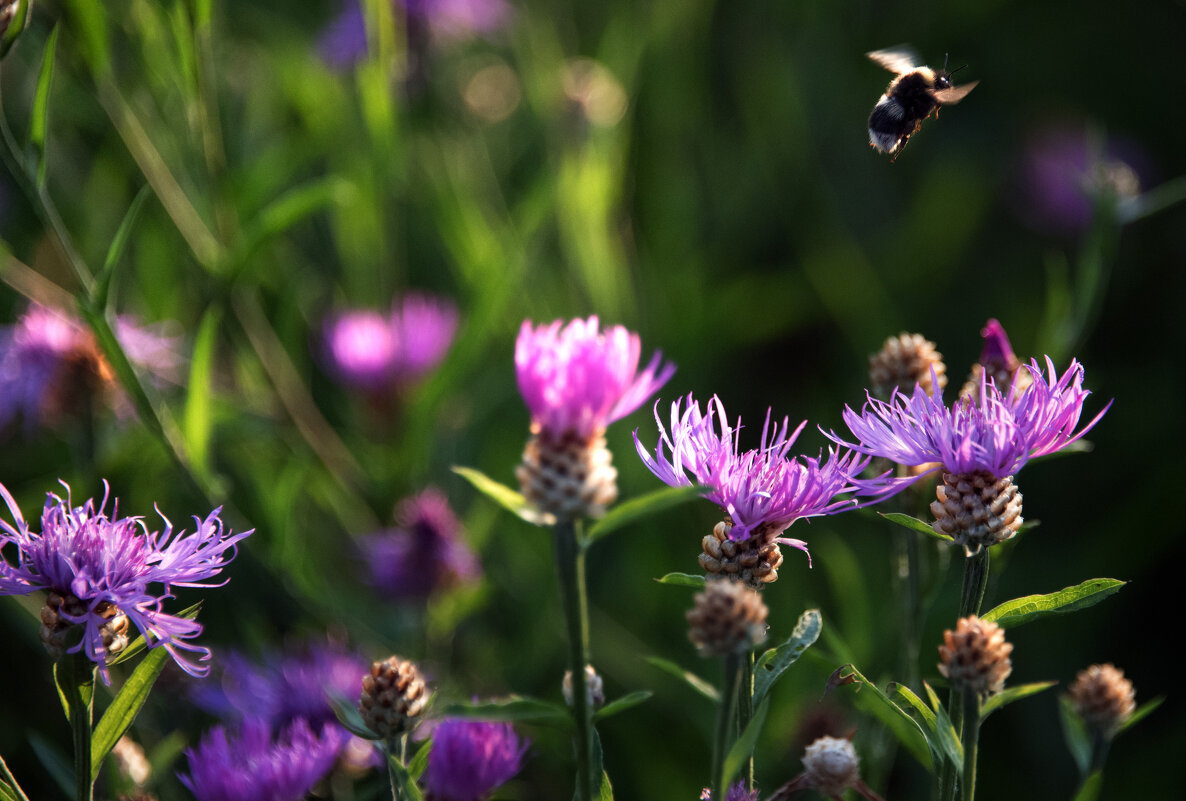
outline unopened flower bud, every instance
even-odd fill
[[[804,772],[808,781],[821,795],[829,797],[839,797],[847,790],[855,787],[860,780],[859,767],[859,758],[851,741],[847,739],[824,736],[817,739],[808,746],[803,757]]]
[[[746,652],[766,639],[766,622],[768,611],[759,592],[738,581],[710,577],[704,590],[694,596],[694,607],[685,614],[689,625],[689,638],[704,657]]]
[[[142,747],[125,734],[116,742],[111,751],[111,755],[115,760],[120,774],[125,777],[137,788],[143,787],[151,777],[151,766]]]
[[[1124,675],[1123,671],[1110,664],[1091,665],[1079,673],[1069,691],[1071,702],[1087,727],[1108,737],[1112,736],[1131,715],[1135,708],[1135,692],[1132,684]]]
[[[32,0],[0,0],[0,59],[6,54],[15,42],[18,36],[27,28],[32,12]]]
[[[869,371],[871,387],[877,396],[888,399],[896,388],[905,395],[912,395],[915,386],[921,386],[928,395],[934,395],[936,388],[932,379],[932,369],[940,390],[947,384],[946,367],[934,343],[919,334],[910,334],[903,332],[899,336],[888,338],[879,352],[869,357]]]
[[[944,644],[938,647],[941,659],[939,666],[940,673],[947,678],[953,690],[958,692],[970,691],[981,697],[999,692],[1011,671],[1010,653],[1014,647],[1005,640],[1005,632],[995,623],[982,620],[973,615],[959,620],[956,629],[944,631]]]
[[[585,665],[585,684],[587,703],[594,709],[598,709],[605,703],[604,684],[600,676],[591,665]],[[562,682],[562,693],[566,703],[571,708],[574,704],[574,696],[572,670],[566,671]]]
[[[368,728],[384,738],[392,738],[411,730],[426,707],[429,696],[425,682],[414,663],[392,656],[386,660],[373,662],[369,675],[363,677],[359,709]]]
[[[569,520],[584,517],[601,517],[617,497],[617,471],[612,464],[612,454],[607,448],[603,429],[586,439],[572,431],[558,433],[545,429],[535,430],[525,448],[521,464],[515,470],[526,500],[540,511],[552,515],[559,520]]]

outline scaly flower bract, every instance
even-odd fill
[[[621,326],[613,326],[601,333],[596,315],[585,320],[575,318],[566,325],[560,320],[535,328],[529,320],[523,323],[516,342],[515,361],[518,386],[532,417],[533,429],[540,429],[559,435],[569,432],[587,440],[608,425],[635,410],[670,378],[676,367],[669,362],[661,367],[661,353],[657,351],[641,373],[638,368],[641,349],[639,337]]]
[[[518,773],[530,742],[520,740],[510,723],[477,721],[461,719],[446,719],[436,726],[423,780],[430,798],[446,801],[479,801]]]
[[[179,779],[199,801],[302,801],[313,786],[329,772],[337,756],[336,738],[330,734],[328,724],[318,736],[304,719],[298,719],[273,740],[270,728],[262,721],[246,721],[236,735],[232,735],[222,726],[215,727],[204,736],[197,747],[185,750],[189,768],[189,775],[178,774]]]
[[[825,515],[854,507],[853,501],[836,497],[855,490],[851,477],[863,470],[870,459],[851,453],[830,452],[817,458],[789,454],[806,421],[790,432],[788,418],[773,426],[768,411],[758,448],[742,452],[740,445],[741,424],[730,426],[722,402],[714,395],[705,414],[689,394],[686,408],[681,408],[683,398],[672,403],[669,430],[665,429],[656,404],[655,413],[660,435],[652,457],[634,432],[636,450],[647,468],[669,486],[690,486],[695,482],[713,488],[703,496],[720,506],[732,520],[729,537],[738,542],[762,530],[782,531],[801,518]],[[778,541],[806,551],[804,542],[782,537]]]
[[[30,531],[14,499],[2,484],[0,494],[14,519],[12,524],[0,519],[0,552],[10,544],[17,549],[15,565],[6,556],[0,560],[0,595],[28,594],[42,589],[77,598],[87,609],[82,615],[71,614],[63,607],[59,614],[69,622],[85,626],[82,640],[67,651],[82,651],[97,665],[106,681],[107,652],[101,630],[108,620],[99,613],[110,604],[118,608],[144,636],[147,647],[165,647],[181,668],[195,677],[208,674],[209,649],[188,642],[200,634],[203,626],[195,621],[162,612],[163,601],[172,597],[172,588],[222,586],[204,583],[217,575],[235,556],[238,542],[254,531],[232,534],[219,518],[221,507],[214,509],[204,520],[195,516],[195,533],[176,532],[167,517],[163,531],[150,532],[140,517],[119,518],[117,500],[109,518],[107,514],[108,489],[97,509],[93,498],[74,508],[67,486],[67,495],[65,499],[49,492],[42,516],[40,535]],[[150,592],[149,584],[162,583],[165,592]],[[192,663],[182,656],[180,649],[198,655]]]
[[[827,435],[835,442],[867,455],[887,458],[899,464],[912,466],[939,463],[932,471],[899,479],[888,475],[869,480],[857,480],[864,493],[876,495],[892,494],[938,468],[953,474],[970,474],[981,470],[999,479],[1014,474],[1032,458],[1051,454],[1076,441],[1093,428],[1111,406],[1111,401],[1086,425],[1078,427],[1085,400],[1090,392],[1082,387],[1083,367],[1075,360],[1060,378],[1048,356],[1045,375],[1036,361],[1024,366],[1034,380],[1023,389],[1016,380],[1006,395],[982,374],[979,402],[959,398],[949,408],[940,395],[933,397],[917,390],[910,397],[898,392],[886,403],[870,396],[860,414],[846,406],[843,417],[856,442],[850,443],[833,433]]]

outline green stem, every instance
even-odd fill
[[[402,766],[406,766],[406,754],[407,734],[389,738],[385,742],[385,749],[387,756],[387,766],[393,801],[407,801],[402,790],[403,782],[396,769],[396,761]]]
[[[1091,757],[1088,769],[1086,773],[1085,779],[1098,772],[1102,772],[1111,745],[1112,737],[1105,734],[1097,729],[1094,729],[1091,734]]]
[[[751,648],[741,661],[741,675],[738,687],[738,705],[736,733],[739,737],[746,729],[753,715],[754,667],[754,652]],[[754,780],[754,758],[751,752],[742,769],[747,791],[752,791]]]
[[[19,796],[19,801],[29,801],[29,799],[17,782],[16,778],[11,772],[2,757],[0,757],[0,779]]]
[[[555,524],[557,566],[562,600],[569,640],[569,667],[572,675],[574,728],[577,765],[576,801],[592,801],[594,796],[593,781],[593,731],[592,710],[587,697],[585,665],[590,664],[587,597],[585,575],[585,545],[578,540],[576,521],[563,519]]]
[[[898,592],[901,639],[899,657],[900,674],[908,687],[915,688],[920,687],[918,665],[920,616],[920,558],[918,536],[912,531],[899,529],[894,532],[896,559],[896,587]]]
[[[722,801],[726,798],[726,787],[725,762],[731,744],[735,713],[739,691],[744,671],[743,665],[746,660],[743,654],[730,653],[726,655],[722,690],[721,694],[714,742],[712,772],[713,800]]]
[[[961,793],[962,801],[974,801],[978,751],[978,737],[980,721],[980,700],[978,694],[971,690],[966,690],[962,695],[962,705],[964,712],[964,722],[962,740],[964,755],[964,760]]]
[[[972,615],[978,615],[984,598],[988,580],[990,560],[988,547],[982,547],[978,553],[966,558],[963,580],[959,617],[963,618]]]
[[[58,662],[58,683],[69,707],[69,722],[71,727],[74,752],[74,769],[76,781],[75,801],[93,801],[92,761],[92,743],[93,688],[96,666],[80,651],[74,654],[68,654]]]

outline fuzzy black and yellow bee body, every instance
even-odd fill
[[[869,117],[868,126],[871,147],[896,159],[913,134],[919,130],[924,119],[937,114],[940,107],[957,103],[977,85],[976,81],[957,87],[953,86],[950,73],[945,68],[937,70],[921,65],[913,51],[905,46],[867,53],[870,59],[897,74],[877,103]]]

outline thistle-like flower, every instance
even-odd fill
[[[397,508],[397,527],[372,535],[362,540],[360,546],[368,567],[370,583],[386,597],[398,599],[426,598],[441,589],[478,578],[482,573],[477,558],[460,536],[461,525],[449,506],[447,498],[437,489],[429,488],[420,494],[402,501]]]
[[[830,439],[869,456],[887,458],[899,464],[911,466],[937,463],[931,470],[903,477],[884,475],[855,482],[865,494],[884,497],[899,491],[932,471],[942,469],[945,482],[937,488],[938,501],[932,504],[936,531],[951,536],[970,555],[1015,535],[1021,524],[1020,497],[1013,485],[1013,475],[1031,459],[1057,452],[1089,432],[1109,409],[1111,402],[1086,425],[1078,425],[1089,392],[1082,387],[1083,367],[1075,360],[1060,378],[1048,357],[1046,375],[1035,361],[1024,367],[1033,381],[1027,386],[1019,379],[1004,394],[982,371],[978,402],[963,397],[948,408],[940,396],[932,397],[919,387],[909,396],[897,391],[888,403],[870,396],[860,415],[847,406],[842,416],[856,440],[851,443],[831,432]]]
[[[851,452],[832,452],[815,458],[789,454],[806,421],[790,432],[787,418],[774,426],[768,411],[758,449],[740,450],[740,423],[730,427],[723,405],[715,395],[709,402],[706,414],[689,394],[686,409],[681,398],[672,404],[670,430],[666,430],[655,406],[659,437],[653,457],[634,432],[636,449],[644,464],[662,481],[671,486],[692,486],[694,482],[712,488],[703,496],[720,506],[728,518],[715,532],[703,538],[700,563],[708,572],[729,574],[755,587],[776,579],[781,558],[778,543],[807,551],[805,541],[778,536],[797,520],[834,513],[856,506],[852,501],[837,497],[856,490],[852,477],[865,468],[870,458]]]
[[[0,595],[26,594],[45,589],[50,594],[42,615],[42,638],[54,657],[81,651],[96,664],[106,682],[108,657],[127,644],[126,633],[129,621],[143,634],[148,647],[165,647],[181,668],[195,677],[208,674],[209,649],[189,642],[203,631],[200,623],[160,611],[164,600],[172,597],[172,588],[222,586],[204,582],[218,575],[235,556],[238,542],[254,531],[234,534],[223,526],[217,507],[204,519],[194,516],[196,530],[192,535],[175,531],[170,521],[162,516],[166,527],[160,532],[150,532],[140,517],[119,518],[117,500],[109,518],[107,514],[108,490],[97,507],[93,499],[74,507],[68,490],[65,500],[50,492],[43,511],[40,534],[30,531],[14,499],[1,484],[0,493],[13,518],[12,524],[0,519],[0,549],[10,544],[16,548],[17,564],[0,558]],[[84,627],[80,641],[70,633],[75,625]],[[198,655],[195,661],[187,660],[179,651],[188,651]],[[163,584],[163,592],[149,592],[151,583]]]
[[[235,735],[220,725],[205,735],[197,747],[185,750],[190,773],[177,776],[199,801],[300,801],[331,770],[337,755],[336,738],[324,730],[318,735],[304,719],[298,719],[273,740],[271,729],[262,721],[246,721]]]
[[[741,582],[718,578],[713,578],[708,581],[704,590],[694,596],[694,607],[686,613],[689,630],[689,638],[701,655],[707,657],[746,653],[766,640],[768,610],[759,592]]]
[[[997,623],[981,620],[975,614],[958,620],[956,629],[944,631],[944,644],[939,646],[940,659],[939,670],[948,680],[953,690],[957,692],[971,692],[983,698],[1001,691],[1012,669],[1010,655],[1014,646],[1006,641],[1004,631]]]
[[[889,337],[878,352],[869,357],[869,371],[871,387],[876,396],[887,399],[898,389],[911,393],[915,386],[921,385],[928,394],[934,394],[935,385],[942,390],[947,384],[946,366],[942,360],[942,355],[936,349],[935,343],[926,339],[923,335],[903,332],[898,337]]]
[[[436,726],[423,780],[427,798],[433,801],[480,801],[517,774],[530,743],[518,737],[510,723],[477,721],[460,719],[446,719]]]
[[[769,801],[784,801],[799,792],[813,790],[822,796],[839,801],[850,788],[867,801],[884,801],[860,779],[860,760],[850,739],[822,736],[813,741],[806,749],[802,759],[804,771],[776,791]]]
[[[417,724],[429,701],[429,692],[423,678],[415,664],[394,655],[385,660],[374,662],[366,675],[362,677],[362,690],[359,702],[359,709],[367,726],[383,738],[391,738],[410,731]]]
[[[1009,393],[1015,380],[1018,384],[1017,391],[1022,392],[1032,383],[1033,375],[1028,369],[1022,369],[1023,365],[1014,352],[1004,327],[995,319],[989,319],[981,334],[984,339],[984,345],[978,362],[972,366],[970,375],[960,392],[960,396],[968,398],[974,403],[978,403],[980,386],[985,377],[1004,393]]]
[[[1133,713],[1136,707],[1134,687],[1121,670],[1109,663],[1090,666],[1079,673],[1069,690],[1069,697],[1075,710],[1089,730],[1110,739]]]
[[[617,495],[616,474],[604,437],[605,427],[638,408],[671,377],[675,368],[672,363],[662,364],[660,352],[656,352],[646,367],[639,371],[641,345],[637,335],[618,325],[601,332],[597,316],[575,320],[566,325],[559,321],[536,328],[528,320],[523,323],[516,344],[515,360],[518,386],[531,415],[531,437],[516,472],[525,496],[536,508],[561,520],[585,516],[600,516]]]

